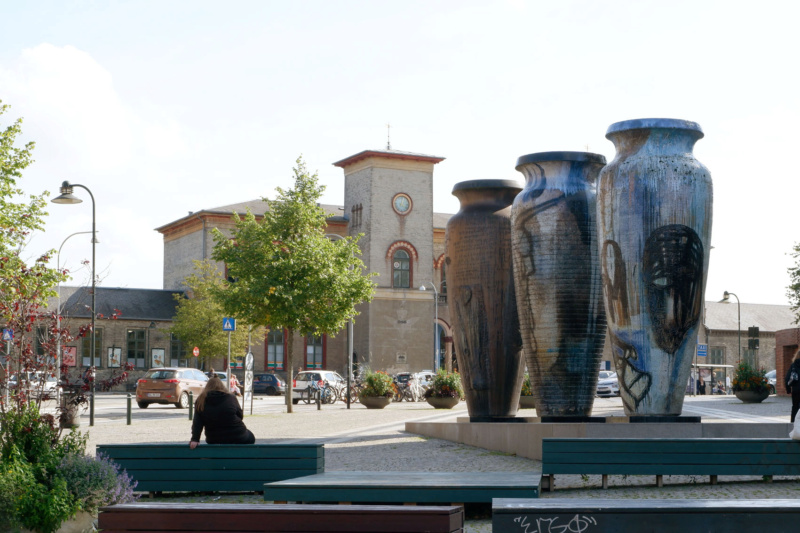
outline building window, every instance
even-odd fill
[[[90,331],[81,340],[82,366],[94,366],[100,369],[101,365],[101,357],[103,342],[103,328],[95,328],[95,344],[94,363],[90,362],[92,332]]]
[[[34,349],[37,356],[37,360],[41,361],[46,355],[45,350],[46,344],[48,337],[48,329],[45,327],[39,326],[35,328],[34,345],[35,345]]]
[[[285,339],[283,330],[270,330],[267,335],[267,368],[280,370],[284,369],[284,339]]]
[[[447,294],[446,266],[444,261],[443,261],[440,268],[441,275],[440,286],[440,291],[439,291],[441,295],[446,296]]]
[[[306,349],[305,369],[322,369],[324,360],[324,336],[317,336],[313,334],[309,334],[305,339]]]
[[[127,362],[134,365],[137,368],[146,368],[146,329],[129,329],[127,332]]]
[[[716,364],[721,365],[725,364],[725,351],[724,347],[709,347],[707,359],[708,359],[708,364]],[[701,357],[697,359],[702,359]]]
[[[411,284],[410,257],[409,253],[405,250],[399,248],[394,254],[392,259],[393,273],[393,288],[410,288]]]
[[[195,367],[196,365],[190,363],[187,355],[185,346],[181,340],[177,338],[174,334],[170,334],[170,365],[174,367]]]

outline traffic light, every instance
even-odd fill
[[[759,327],[753,326],[748,328],[748,349],[755,350],[759,348]]]

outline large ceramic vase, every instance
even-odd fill
[[[526,177],[526,185],[514,202],[511,215],[515,280],[522,338],[538,416],[589,416],[593,405],[606,329],[596,232],[596,178],[607,160],[601,155],[582,152],[543,152],[519,157],[516,168]]]
[[[524,367],[522,356],[511,260],[510,205],[522,187],[514,180],[474,180],[457,183],[452,192],[460,200],[460,210],[448,222],[446,230],[446,258],[448,285],[448,301],[453,331],[453,341],[457,360],[462,379],[470,419],[513,417],[517,412]]]
[[[712,213],[712,187],[710,173],[692,154],[693,146],[704,134],[695,122],[671,119],[639,119],[612,124],[605,135],[616,146],[616,157],[601,172],[598,184],[598,227],[604,294],[608,323],[608,334],[619,379],[620,392],[627,415],[680,416],[701,320],[704,291],[709,260]]]

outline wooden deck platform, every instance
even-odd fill
[[[538,498],[542,475],[536,472],[419,472],[329,471],[324,473],[264,484],[264,500],[278,503],[289,502],[324,503],[440,504],[445,503],[491,503],[493,498]]]

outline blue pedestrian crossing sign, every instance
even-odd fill
[[[708,345],[706,344],[697,344],[697,357],[706,357],[707,355],[708,349]]]
[[[3,329],[3,332],[2,337],[3,341],[12,341],[13,339],[13,330],[11,329]]]
[[[236,329],[236,322],[234,318],[223,318],[223,331],[235,331]]]

